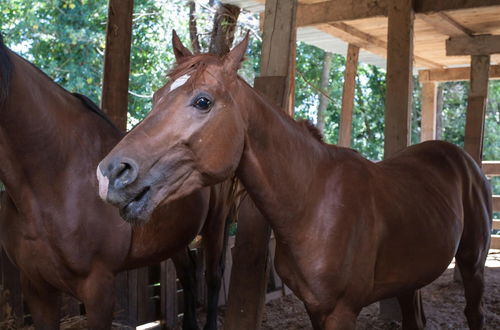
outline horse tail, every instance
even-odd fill
[[[3,41],[2,35],[0,32],[0,105],[1,107],[7,98],[9,90],[10,83],[10,79],[12,68],[12,64],[10,58],[8,54],[8,50]]]

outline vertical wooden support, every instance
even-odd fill
[[[409,145],[410,141],[410,118],[412,101],[413,39],[413,35],[414,13],[411,0],[394,0],[390,2],[388,14],[387,79],[387,89],[386,93],[384,141],[384,157],[388,157]]]
[[[105,50],[103,83],[101,104],[101,108],[122,131],[126,130],[127,119],[128,89],[130,65],[130,54],[132,31],[132,19],[134,0],[109,0],[109,5],[107,29],[106,46]]]
[[[161,263],[161,312],[162,318],[165,322],[165,327],[168,329],[174,329],[177,325],[177,317],[178,313],[177,302],[177,291],[176,274],[175,267],[172,261],[170,259]]]
[[[393,0],[389,2],[388,15],[387,73],[387,85],[385,111],[384,146],[384,159],[403,149],[410,144],[410,119],[412,100],[413,40],[414,11],[412,7],[412,0]],[[380,316],[385,319],[401,320],[401,312],[395,299],[387,299],[380,302]]]
[[[349,43],[346,58],[346,66],[344,76],[344,81],[342,98],[341,119],[340,117],[339,136],[338,145],[345,147],[350,147],[351,143],[352,127],[352,118],[354,102],[356,78],[359,53],[359,47],[358,47]]]
[[[261,55],[261,67],[260,78],[269,77],[287,77],[284,88],[280,87],[276,87],[286,92],[282,93],[282,101],[276,103],[291,115],[293,115],[293,95],[294,81],[293,74],[295,70],[295,55],[296,49],[295,45],[296,39],[295,19],[296,15],[296,0],[270,0],[266,1],[263,39]],[[266,96],[274,93],[265,90]]]
[[[479,164],[481,164],[482,158],[482,150],[484,130],[484,123],[488,92],[488,86],[490,59],[490,55],[473,55],[471,58],[471,78],[466,119],[465,129],[464,148],[475,160]]]
[[[234,259],[228,298],[228,306],[226,314],[225,329],[234,330],[258,329],[260,326],[265,297],[269,268],[267,267],[268,245],[270,234],[270,227],[248,197],[241,208],[234,251]],[[265,15],[261,61],[261,76],[255,80],[255,88],[261,91],[273,102],[292,113],[293,98],[290,93],[293,87],[292,76],[295,54],[295,19],[297,4],[296,0],[266,0]]]
[[[421,99],[422,108],[421,131],[421,142],[436,139],[437,100],[437,82],[424,82],[422,85]]]

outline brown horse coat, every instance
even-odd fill
[[[231,183],[200,190],[167,206],[159,207],[148,224],[133,228],[121,219],[116,209],[101,201],[98,195],[95,168],[98,162],[123,136],[89,100],[82,96],[75,97],[60,87],[29,63],[7,49],[0,38],[0,176],[7,192],[2,203],[0,222],[0,238],[3,248],[20,270],[23,292],[37,329],[55,329],[59,327],[60,291],[73,295],[84,302],[88,317],[89,327],[93,329],[107,329],[111,326],[114,298],[113,287],[116,273],[123,270],[152,264],[176,255],[175,261],[178,273],[185,288],[185,303],[191,306],[185,311],[184,328],[196,328],[194,276],[188,274],[191,261],[187,256],[185,248],[201,230],[207,247],[207,277],[212,307],[208,322],[210,328],[216,327],[215,311],[222,272],[224,227],[231,194]]]
[[[276,238],[276,268],[283,280],[305,304],[315,329],[354,329],[356,317],[362,307],[383,298],[397,296],[403,311],[403,327],[407,329],[422,328],[425,321],[419,310],[417,290],[437,278],[455,257],[462,273],[467,303],[465,312],[471,329],[481,329],[484,324],[482,305],[484,263],[489,245],[491,222],[491,193],[488,182],[473,159],[461,149],[447,142],[433,141],[412,146],[379,163],[373,163],[352,150],[325,144],[312,135],[306,127],[297,123],[271,104],[237,76],[236,72],[246,48],[247,39],[222,58],[209,55],[188,56],[179,41],[174,39],[174,47],[180,63],[171,73],[171,81],[157,92],[153,109],[146,119],[117,145],[98,166],[110,182],[109,199],[119,206],[128,202],[115,197],[147,189],[152,192],[145,203],[147,211],[161,201],[174,201],[201,187],[221,181],[235,173],[273,228]],[[111,168],[113,162],[127,162],[134,170],[134,186],[112,186],[116,178]]]

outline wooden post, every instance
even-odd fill
[[[385,111],[384,146],[384,159],[403,149],[410,144],[410,118],[412,102],[413,39],[414,12],[412,6],[412,0],[393,0],[389,2],[388,15],[387,73],[387,85]],[[401,312],[395,299],[387,299],[380,302],[380,316],[385,319],[401,320]]]
[[[126,130],[127,119],[128,91],[130,63],[130,54],[132,31],[133,0],[109,0],[109,5],[106,44],[104,60],[104,69],[101,108],[122,131]]]
[[[387,61],[387,84],[385,114],[384,145],[384,157],[388,157],[410,144],[410,117],[412,102],[412,90],[413,34],[414,14],[411,0],[392,0],[389,6],[388,19],[388,38]]]
[[[333,53],[329,52],[325,52],[323,60],[323,64],[320,82],[319,103],[317,113],[317,123],[316,125],[320,132],[324,134],[326,109],[327,109],[329,103],[329,99],[327,96],[329,89],[329,81],[331,65]]]
[[[436,139],[437,98],[437,84],[434,82],[426,82],[422,84],[422,90],[421,94],[422,102],[421,101],[422,107],[421,132],[421,142]]]
[[[344,81],[342,99],[341,115],[339,129],[339,135],[338,146],[351,147],[352,123],[352,118],[354,102],[356,78],[359,53],[359,47],[349,44],[348,47],[346,59],[346,64],[344,76]]]
[[[171,329],[176,328],[178,322],[177,293],[177,285],[176,280],[177,278],[174,264],[170,259],[161,263],[161,312],[162,318],[165,322],[166,329]]]
[[[246,197],[245,204],[241,208],[239,221],[234,251],[234,258],[230,284],[225,324],[225,329],[234,330],[254,330],[260,327],[267,283],[267,277],[269,270],[267,266],[268,250],[268,245],[270,234],[270,227],[250,199]],[[261,76],[256,79],[255,88],[261,91],[273,102],[285,109],[291,109],[290,90],[292,86],[291,75],[295,50],[295,19],[297,4],[297,0],[266,0],[265,17],[261,61]]]
[[[464,147],[467,152],[475,159],[478,164],[481,164],[482,158],[482,148],[484,132],[484,123],[488,92],[488,79],[490,60],[490,55],[473,55],[471,58],[471,77],[465,128]]]

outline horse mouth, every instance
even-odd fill
[[[147,212],[148,203],[150,199],[151,195],[151,188],[148,186],[144,188],[132,199],[124,206],[120,208],[120,214],[127,222],[136,224],[147,221]]]

